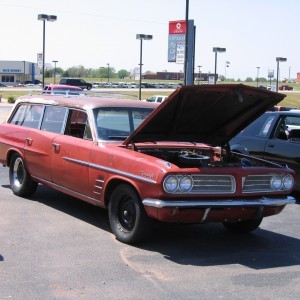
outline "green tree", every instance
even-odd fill
[[[245,80],[245,82],[253,82],[253,78],[251,77],[247,77]]]
[[[120,70],[119,70],[117,74],[118,74],[118,78],[122,79],[126,77],[129,77],[130,76],[130,72],[126,71],[128,70],[122,69]]]

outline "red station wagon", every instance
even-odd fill
[[[9,168],[10,187],[15,195],[29,198],[36,190],[39,184],[43,184],[97,206],[108,209],[110,226],[117,239],[125,243],[136,243],[146,238],[152,231],[155,221],[193,223],[222,222],[227,229],[236,232],[249,232],[255,230],[265,217],[280,213],[286,204],[295,203],[294,198],[289,195],[294,187],[294,172],[286,167],[260,159],[230,151],[229,140],[264,112],[282,100],[284,95],[252,87],[240,85],[202,85],[180,87],[160,105],[133,100],[47,95],[24,96],[16,103],[6,123],[0,125],[0,162]]]

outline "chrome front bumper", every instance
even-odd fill
[[[186,200],[181,200],[175,201],[173,200],[167,201],[155,199],[145,199],[141,202],[146,206],[161,208],[217,208],[240,207],[254,207],[282,206],[288,204],[292,204],[296,202],[294,198],[289,196],[282,198],[276,198],[276,199],[265,197],[261,197],[257,199],[237,199],[231,200],[233,199],[219,200],[205,200],[201,201],[197,200],[196,201]]]

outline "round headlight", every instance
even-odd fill
[[[282,186],[282,177],[278,175],[274,176],[273,176],[271,180],[271,188],[274,190],[280,190]]]
[[[291,190],[293,188],[294,184],[294,179],[292,175],[289,174],[285,176],[283,180],[283,186],[284,190]]]
[[[189,192],[192,188],[193,184],[193,180],[192,180],[191,176],[184,176],[180,179],[179,183],[179,187],[182,192]]]
[[[164,181],[164,188],[166,192],[171,193],[176,191],[178,187],[178,180],[176,176],[172,175],[171,175],[167,177],[166,178]]]

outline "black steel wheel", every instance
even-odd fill
[[[258,228],[261,223],[263,218],[258,218],[260,219],[243,220],[245,221],[234,222],[230,223],[231,222],[224,222],[223,225],[230,231],[236,233],[248,233]]]
[[[12,157],[10,162],[9,175],[10,185],[12,190],[14,194],[23,197],[28,197],[32,195],[36,190],[39,184],[32,180],[31,176],[30,176],[24,163],[23,159],[19,154],[15,153]]]
[[[144,208],[140,198],[134,189],[130,186],[126,184],[121,184],[114,190],[111,196],[108,209],[109,211],[109,220],[112,232],[113,232],[118,240],[125,243],[129,244],[133,244],[139,242],[148,237],[152,230],[152,221],[147,215]]]

